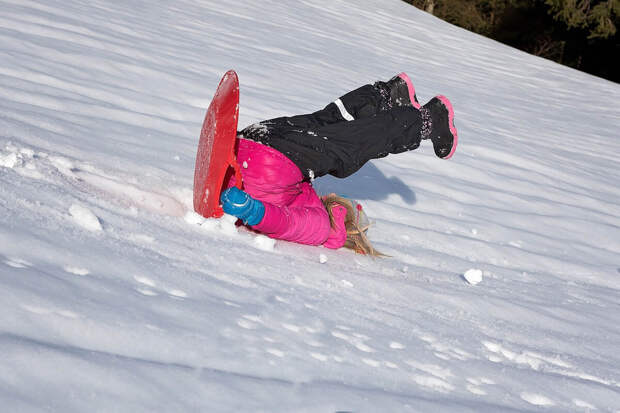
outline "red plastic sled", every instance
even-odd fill
[[[230,167],[234,169],[237,185],[241,189],[242,182],[240,170],[235,158],[235,139],[237,130],[239,106],[239,84],[237,75],[235,71],[229,70],[221,80],[206,114],[203,124],[197,151],[194,178],[193,201],[195,211],[204,217],[209,218],[214,217],[219,218],[224,214],[220,204],[220,195],[223,188],[223,184]]]

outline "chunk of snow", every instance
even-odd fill
[[[175,297],[180,298],[185,298],[188,296],[187,293],[181,290],[175,289],[173,289],[169,291],[169,294]]]
[[[18,157],[16,153],[11,152],[5,155],[0,155],[0,166],[8,168],[14,168],[18,163]]]
[[[273,239],[261,234],[258,234],[254,239],[254,245],[259,249],[265,251],[273,251],[276,243],[275,239]]]
[[[74,219],[77,224],[90,231],[101,231],[102,227],[100,222],[97,216],[89,209],[83,206],[76,204],[72,204],[70,208],[69,207],[69,212]]]
[[[66,266],[63,268],[66,272],[82,276],[87,275],[91,272],[89,270],[84,268],[71,266]]]
[[[237,234],[237,228],[235,224],[238,218],[231,215],[225,214],[218,220],[219,228],[224,234],[233,235]]]
[[[585,409],[596,410],[598,409],[593,405],[587,402],[580,399],[573,399],[573,403],[577,406]]]
[[[326,263],[328,260],[327,256],[324,254],[320,254],[319,257],[319,262],[322,264]]]
[[[198,225],[202,224],[205,220],[206,219],[199,214],[194,211],[188,211],[184,216],[184,221],[190,224]]]
[[[553,401],[544,395],[526,392],[520,394],[522,399],[531,404],[539,406],[552,406],[556,404]]]
[[[481,270],[477,269],[471,269],[467,271],[466,271],[463,276],[468,283],[472,285],[476,285],[482,281],[482,276],[483,274]]]

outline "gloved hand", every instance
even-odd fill
[[[251,226],[260,223],[265,213],[265,209],[264,205],[261,201],[254,199],[244,191],[234,187],[224,190],[220,198],[224,212],[242,219],[244,223]]]

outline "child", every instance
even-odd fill
[[[331,194],[320,199],[312,187],[312,180],[327,174],[344,178],[359,170],[367,161],[418,148],[422,139],[431,139],[437,157],[448,159],[454,154],[457,144],[457,132],[454,126],[454,111],[448,99],[438,95],[422,107],[418,102],[412,82],[404,72],[385,82],[380,81],[359,88],[344,95],[321,110],[310,114],[272,119],[249,126],[238,134],[237,161],[242,167],[244,190],[236,189],[234,175],[220,197],[224,211],[239,218],[252,229],[274,238],[311,245],[323,245],[329,248],[347,247],[364,254],[380,255],[372,246],[366,237],[368,221],[359,203]]]

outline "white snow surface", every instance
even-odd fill
[[[520,52],[450,25],[397,0],[374,1],[184,0],[154,2],[143,0],[0,0],[0,404],[2,412],[156,412],[557,412],[620,412],[620,138],[619,85]],[[372,161],[349,179],[319,178],[313,183],[321,193],[335,192],[360,200],[374,224],[369,233],[378,250],[392,257],[375,260],[348,252],[283,242],[269,243],[227,221],[205,220],[192,213],[193,166],[203,116],[222,74],[232,67],[241,79],[240,127],[263,119],[315,111],[357,86],[407,71],[423,103],[438,93],[448,96],[455,107],[460,146],[449,161],[436,159],[429,141],[415,151]],[[462,276],[471,267],[482,270],[485,281],[473,289]],[[90,231],[81,225],[95,217],[102,230]]]

